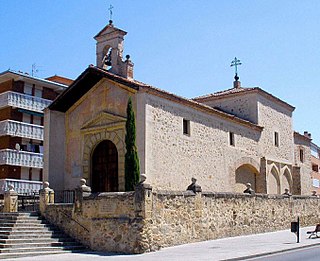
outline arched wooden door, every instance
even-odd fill
[[[118,154],[116,146],[112,142],[108,140],[103,140],[105,141],[100,142],[94,150],[92,154],[91,167],[92,171],[91,172],[91,184],[92,192],[114,192],[118,191]]]

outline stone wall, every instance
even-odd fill
[[[293,164],[294,160],[293,157],[294,145],[293,138],[292,115],[292,111],[282,105],[271,100],[262,95],[258,95],[258,122],[257,124],[264,127],[259,142],[259,148],[261,152],[267,159],[276,160],[282,163]],[[278,134],[278,146],[275,145],[275,132],[279,133]]]
[[[240,118],[250,121],[257,124],[258,120],[257,97],[255,93],[241,93],[241,92],[234,95],[218,97],[220,96],[213,96],[210,100],[210,96],[209,98],[203,100],[199,99],[199,102],[207,105],[211,107],[218,108],[228,113],[235,115]]]
[[[149,189],[139,187],[136,192],[118,193],[104,193],[84,198],[81,204],[75,207],[63,205],[49,205],[43,214],[48,220],[61,228],[67,233],[88,247],[94,250],[128,253],[140,253],[157,250],[163,247],[233,236],[275,231],[290,228],[290,223],[300,217],[301,226],[307,226],[319,223],[320,216],[316,210],[320,208],[320,199],[303,196],[294,196],[290,197],[260,194],[254,195],[204,192],[195,195],[192,191],[177,192],[163,191],[153,192]]]
[[[134,192],[117,192],[113,193],[108,193],[92,194],[88,197],[83,199],[81,206],[76,207],[71,204],[54,204],[48,205],[43,215],[49,222],[58,226],[66,233],[91,249],[99,251],[110,251],[128,253],[139,253],[144,252],[142,245],[141,233],[144,222],[140,214],[139,206],[141,207],[139,203],[135,202],[135,196]]]
[[[252,160],[259,163],[261,158],[260,149],[258,143],[260,136],[260,131],[254,129],[237,123],[217,115],[204,113],[190,107],[147,94],[146,99],[146,161],[145,172],[148,176],[148,181],[152,186],[160,189],[179,190],[184,190],[190,183],[190,179],[194,176],[205,190],[214,191],[235,191],[235,172],[239,162],[251,165]],[[190,135],[183,134],[183,119],[190,121]],[[230,145],[229,138],[230,132],[234,133],[235,145]]]
[[[296,166],[299,170],[300,175],[301,193],[302,194],[310,195],[312,188],[311,176],[312,170],[310,142],[310,139],[307,138],[302,135],[295,133],[294,136],[294,154]],[[300,151],[302,151],[303,155],[302,159],[300,159]]]
[[[186,192],[173,193],[163,192],[153,193],[152,208],[151,214],[146,221],[146,229],[151,237],[152,247],[162,247],[226,237],[267,232],[285,229],[290,229],[290,221],[296,221],[298,215],[300,216],[301,226],[313,225],[319,222],[320,217],[318,212],[313,211],[320,207],[320,200],[315,198],[305,197],[301,196],[297,197],[289,197],[270,195],[258,195],[254,196],[241,194],[221,193],[202,193],[195,196]]]

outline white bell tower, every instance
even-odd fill
[[[123,52],[124,36],[128,33],[113,26],[112,20],[110,20],[108,25],[103,28],[94,38],[97,41],[96,46],[96,63],[97,67],[107,70],[112,73],[126,78],[133,79],[133,64],[130,60],[130,56],[128,54],[125,61],[123,61]]]

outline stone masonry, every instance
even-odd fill
[[[50,204],[42,214],[47,219],[61,228],[68,234],[75,238],[88,247],[94,250],[127,253],[140,253],[157,250],[164,247],[225,237],[274,231],[291,227],[290,223],[300,217],[301,226],[313,225],[319,222],[319,214],[313,210],[320,208],[320,199],[306,196],[291,196],[291,197],[260,194],[254,196],[243,194],[206,192],[194,194],[190,191],[171,192],[165,191],[152,192],[151,188],[145,185],[137,188],[135,192],[111,193],[92,194],[91,196],[83,198],[81,210],[72,205]]]

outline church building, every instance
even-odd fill
[[[133,78],[133,64],[129,56],[123,57],[124,36],[126,32],[115,27],[111,21],[95,36],[96,44],[96,66],[90,65],[45,111],[44,178],[49,180],[52,189],[74,189],[82,177],[86,179],[93,192],[125,191],[125,177],[124,173],[126,108],[129,97],[132,98],[136,118],[137,142],[141,173],[145,173],[149,184],[155,189],[164,190],[185,190],[190,183],[190,178],[195,177],[204,191],[228,192],[243,192],[247,183],[251,183],[252,187],[257,193],[282,194],[287,187],[292,194],[310,194],[311,186],[311,166],[310,137],[298,133],[293,130],[292,115],[295,108],[291,105],[258,87],[248,88],[242,87],[237,77],[232,88],[219,92],[191,99],[187,99],[138,81]]]

